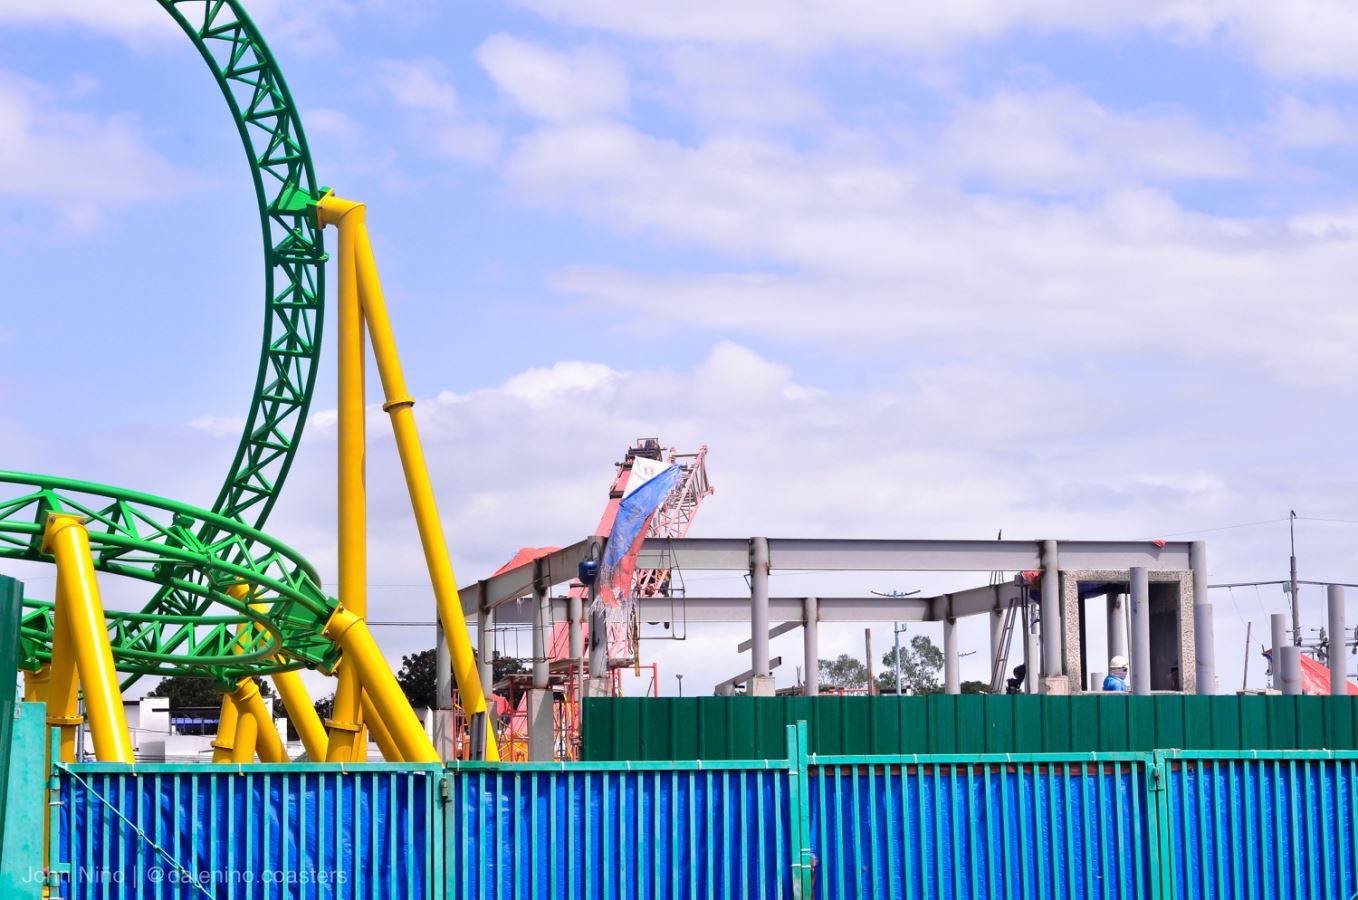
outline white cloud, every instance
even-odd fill
[[[789,66],[774,57],[723,52],[716,49],[685,45],[673,49],[667,55],[667,69],[672,83],[650,90],[673,108],[701,119],[731,127],[784,123],[805,124],[824,117],[822,102],[811,88],[801,83]]]
[[[53,92],[26,78],[0,70],[0,135],[0,192],[51,207],[65,224],[81,229],[91,226],[108,210],[148,200],[181,195],[204,186],[204,180],[179,168],[151,147],[134,117],[125,114],[102,117],[63,109]]]
[[[147,38],[166,39],[178,34],[178,30],[164,10],[157,3],[144,3],[106,2],[102,0],[5,0],[0,6],[0,23],[11,25],[74,25],[100,31],[110,32],[126,39],[138,40]]]
[[[426,58],[408,60],[390,59],[376,60],[373,66],[376,82],[392,101],[399,107],[449,115],[454,115],[458,110],[456,91],[447,78],[445,69],[438,61]]]
[[[571,121],[608,116],[624,110],[628,102],[629,87],[626,71],[617,60],[597,50],[585,49],[563,52],[521,40],[506,34],[496,34],[483,43],[477,52],[477,59],[499,86],[519,107],[532,116],[549,121]]]
[[[1071,194],[1136,179],[1240,179],[1250,174],[1250,160],[1239,144],[1203,129],[1182,113],[1157,112],[1129,113],[1111,111],[1087,97],[1065,88],[1033,92],[1002,90],[978,102],[964,104],[943,135],[938,149],[941,165],[964,175],[983,177],[1002,187]]]
[[[519,0],[524,5],[552,19],[652,41],[745,47],[793,53],[822,52],[846,46],[930,56],[947,54],[968,43],[987,40],[1011,32],[1080,32],[1106,36],[1146,30],[1197,45],[1224,43],[1236,49],[1262,69],[1282,77],[1358,77],[1358,8],[1345,0],[1292,0],[1286,3],[1242,3],[1237,0],[1105,0],[1094,4],[1077,0],[970,0],[948,3],[901,3],[894,0],[748,0],[737,5],[717,0],[662,0],[639,4],[626,0]]]
[[[1269,136],[1281,147],[1289,149],[1308,149],[1358,145],[1358,112],[1326,102],[1313,102],[1291,94],[1281,98],[1264,127]]]
[[[372,62],[376,87],[383,98],[406,112],[412,132],[412,142],[431,155],[473,163],[485,163],[497,156],[501,143],[500,131],[489,124],[471,119],[462,114],[456,90],[443,63],[431,58],[414,59],[379,59]]]

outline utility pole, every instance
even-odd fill
[[[1242,691],[1247,690],[1248,686],[1248,673],[1250,653],[1250,648],[1252,628],[1252,620],[1247,623],[1247,633],[1245,639],[1245,649],[1242,682]]]
[[[894,636],[894,658],[895,680],[895,692],[898,697],[903,695],[900,638],[900,634],[908,629],[898,622],[893,624]]]
[[[871,643],[871,628],[865,628],[865,648],[867,669],[868,685],[868,696],[877,696],[877,691],[874,677],[872,652]]]
[[[1299,586],[1297,570],[1297,561],[1295,549],[1295,520],[1297,515],[1295,510],[1290,510],[1289,525],[1291,549],[1290,564],[1290,577],[1291,611],[1293,630],[1293,639],[1294,645],[1301,645],[1301,629],[1299,615]]]
[[[682,698],[683,697],[682,688],[682,683],[684,676],[680,673],[676,673],[676,678],[678,682],[678,696]]]

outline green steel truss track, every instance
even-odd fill
[[[323,592],[314,569],[295,551],[255,529],[217,514],[158,497],[61,478],[0,472],[0,559],[50,562],[51,556],[41,553],[42,535],[48,513],[67,512],[84,517],[96,570],[156,584],[172,602],[149,613],[106,609],[115,662],[120,671],[151,675],[210,674],[227,684],[247,675],[307,667],[330,668],[337,659],[337,649],[321,632],[336,603]],[[28,599],[20,637],[26,669],[51,659],[52,604]],[[225,589],[243,583],[252,586],[251,597],[239,601]],[[200,607],[219,606],[226,614],[175,613]],[[252,625],[238,638],[242,625]]]
[[[65,510],[85,515],[98,570],[154,583],[154,597],[138,612],[106,610],[118,670],[129,674],[125,687],[143,675],[208,674],[227,685],[242,676],[303,666],[330,667],[337,651],[320,633],[335,601],[324,594],[313,571],[297,554],[258,531],[269,515],[295,457],[313,393],[320,350],[324,298],[322,233],[311,206],[320,195],[298,112],[272,54],[238,0],[157,0],[181,27],[204,59],[227,103],[248,158],[262,233],[265,264],[265,322],[254,391],[241,440],[211,512],[120,489],[62,479],[0,472],[0,559],[52,561],[40,552],[40,533],[48,511]],[[27,668],[50,658],[52,604],[28,599],[21,632]],[[252,585],[261,613],[223,593],[241,580]],[[253,623],[242,642],[235,635],[244,622]]]
[[[262,349],[254,393],[240,445],[212,511],[258,527],[264,524],[293,460],[312,395],[321,340],[324,253],[321,232],[309,205],[320,196],[299,116],[283,78],[255,25],[236,0],[158,0],[187,34],[208,65],[227,102],[249,159],[264,243],[266,310]]]

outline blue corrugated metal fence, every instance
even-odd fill
[[[691,763],[403,766],[137,766],[80,765],[58,768],[62,806],[54,821],[65,897],[80,900],[138,898],[239,900],[446,900],[681,900],[858,900],[862,898],[1098,898],[1108,900],[1232,897],[1352,899],[1358,892],[1358,753],[1183,753],[996,756],[817,756],[806,753],[806,732],[792,729],[785,760]]]
[[[259,765],[241,767],[157,765],[130,767],[74,765],[63,770],[58,840],[69,874],[63,895],[71,900],[204,900],[425,900],[441,895],[440,819],[432,813],[441,774],[439,766],[373,766]]]
[[[1161,753],[1155,758],[1164,786],[1161,810],[1169,864],[1164,867],[1167,897],[1186,898],[1248,897],[1255,898],[1303,898],[1352,900],[1358,893],[1358,755],[1322,752],[1292,753],[1260,752],[1239,754]]]

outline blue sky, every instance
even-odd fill
[[[516,3],[270,2],[251,4],[298,100],[322,181],[365,203],[460,574],[479,578],[525,544],[567,543],[595,523],[614,460],[634,437],[655,435],[684,449],[707,443],[716,486],[694,533],[797,535],[1140,538],[1195,531],[1210,540],[1213,580],[1273,579],[1286,573],[1286,511],[1297,509],[1303,578],[1357,580],[1358,495],[1353,474],[1358,201],[1358,13],[1345,3],[979,1],[916,9],[892,2],[525,0]],[[10,299],[0,333],[0,441],[5,467],[84,477],[207,504],[233,449],[255,362],[260,307],[259,240],[239,144],[203,65],[154,1],[0,0],[0,265]],[[270,529],[333,572],[333,370],[328,363],[299,469]],[[387,437],[374,429],[374,584],[395,619],[427,615],[426,595]],[[1284,609],[1279,591],[1217,596],[1222,683],[1238,678],[1245,623]],[[704,649],[735,658],[730,630],[700,629],[686,646],[656,648],[667,672],[693,670]],[[887,586],[865,576],[815,586],[788,575],[785,590],[859,594],[872,587],[966,587],[943,578]],[[856,628],[822,637],[825,652],[858,649]],[[395,631],[385,639],[394,654],[421,640]]]

